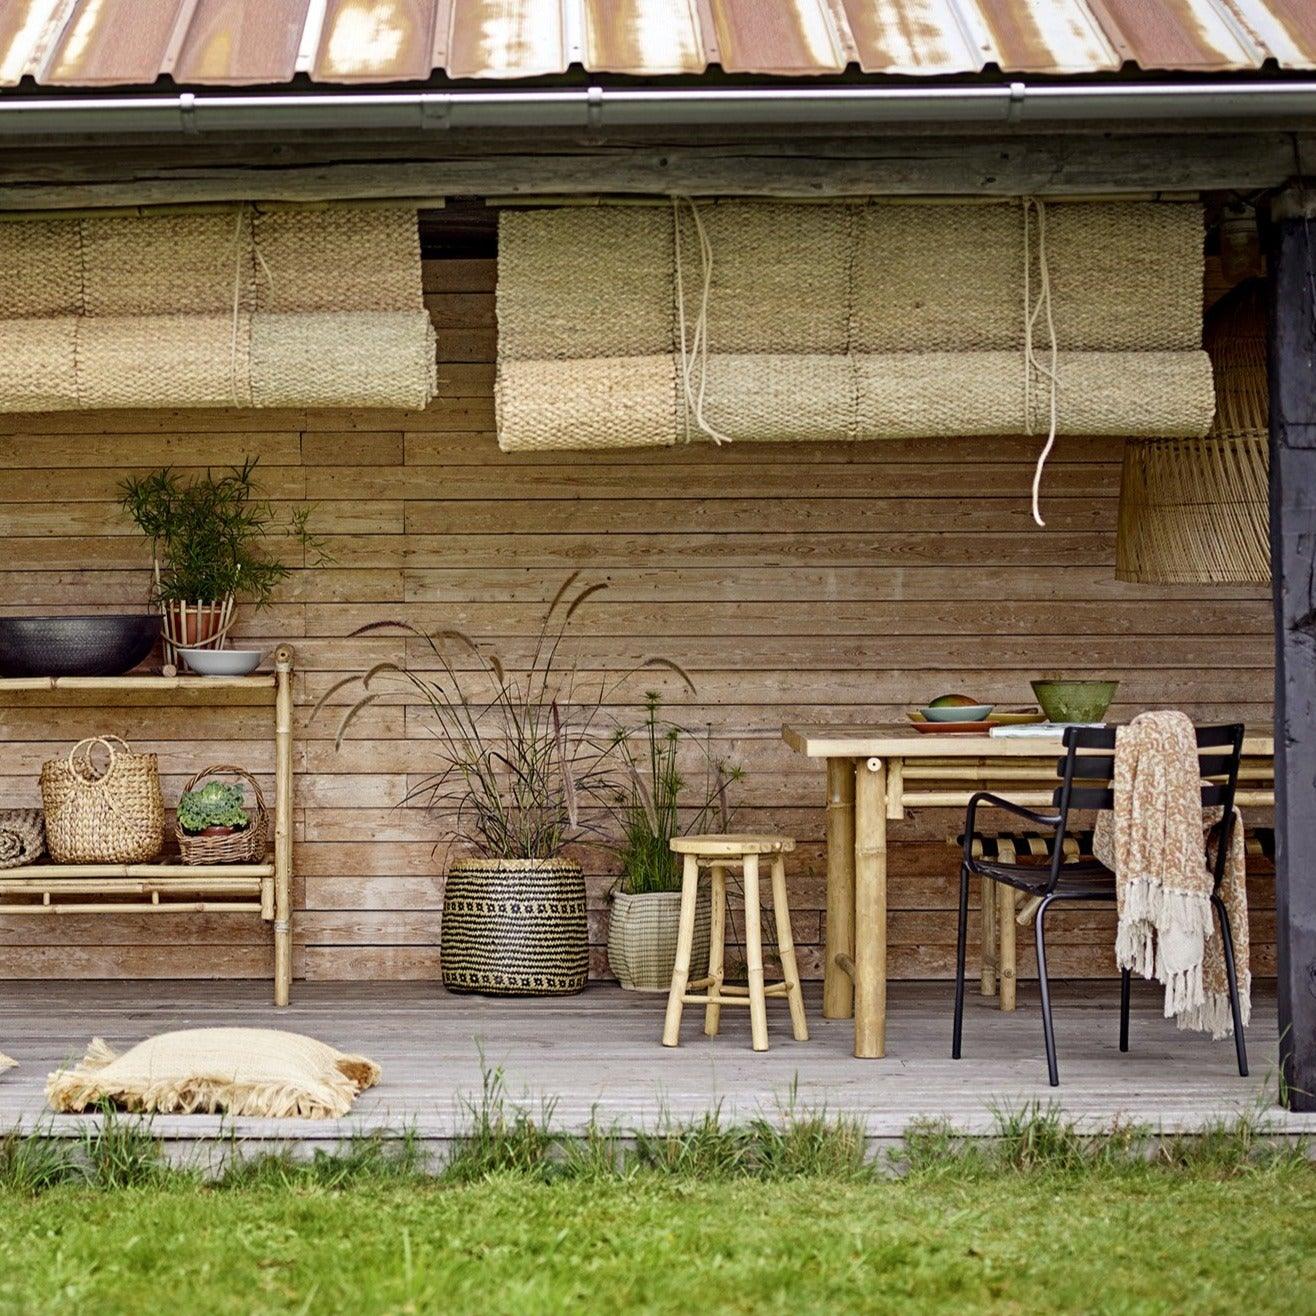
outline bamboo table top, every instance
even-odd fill
[[[795,751],[813,758],[846,758],[885,757],[942,759],[949,758],[1053,758],[1064,751],[1059,738],[1030,736],[995,736],[964,733],[920,733],[911,729],[910,724],[824,724],[783,725],[783,738]],[[1242,752],[1247,757],[1273,757],[1273,737],[1269,731],[1248,729]]]

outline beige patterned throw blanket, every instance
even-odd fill
[[[1165,985],[1165,1017],[1175,1016],[1180,1029],[1208,1031],[1218,1040],[1233,1033],[1222,942],[1211,905],[1213,845],[1207,846],[1210,829],[1220,819],[1221,809],[1202,809],[1197,745],[1191,720],[1175,710],[1141,714],[1116,734],[1113,811],[1098,815],[1093,853],[1116,874],[1118,919],[1116,954],[1118,964]],[[1236,811],[1220,894],[1229,915],[1237,965],[1242,1021],[1250,1016],[1250,980],[1243,821]]]
[[[2,809],[0,813],[0,869],[13,868],[39,860],[46,850],[42,812],[37,809]]]

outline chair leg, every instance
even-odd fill
[[[674,1047],[678,1045],[684,1000],[688,985],[698,893],[698,865],[695,855],[686,855],[684,860],[682,894],[676,953],[662,1040],[663,1046]]]
[[[785,981],[794,1037],[798,1042],[810,1040],[796,959],[790,920],[784,856],[777,854],[773,859],[771,876],[773,893],[774,917],[778,947]]]
[[[768,1047],[765,986],[761,936],[761,911],[758,855],[744,856],[743,870],[745,934],[752,1047],[754,1051],[766,1051]]]
[[[1241,1014],[1241,1007],[1238,989],[1236,965],[1230,921],[1225,905],[1218,896],[1213,896],[1212,900],[1219,917],[1222,937],[1222,944],[1229,992],[1239,1075],[1246,1078],[1249,1074]]]
[[[1044,938],[1044,922],[1046,912],[1052,900],[1051,896],[1042,897],[1035,916],[1035,929],[1036,951],[1049,1081],[1051,1087],[1059,1086],[1058,1072]]]
[[[1119,1051],[1126,1053],[1129,1049],[1129,1020],[1131,989],[1131,969],[1123,968],[1121,976],[1121,987],[1120,1028]]]
[[[725,868],[721,865],[712,865],[711,870],[711,906],[709,975],[711,980],[708,991],[710,999],[706,1007],[704,1031],[707,1036],[717,1036],[720,1027],[721,1006],[715,1002],[721,996],[724,977],[725,953],[726,903],[726,885]]]
[[[952,1058],[961,1059],[962,1026],[965,986],[967,922],[968,918],[969,868],[962,863],[960,873],[960,891],[957,942],[956,975],[952,1051]]]
[[[998,991],[997,974],[999,965],[997,946],[996,884],[989,878],[985,876],[980,879],[981,923],[981,995],[993,997]]]

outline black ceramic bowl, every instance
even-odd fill
[[[152,651],[161,631],[161,618],[153,614],[23,617],[0,617],[0,677],[49,676],[116,676],[130,671]]]

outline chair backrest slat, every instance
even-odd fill
[[[1053,804],[1059,816],[1049,888],[1059,880],[1071,810],[1109,810],[1114,808],[1113,782],[1117,728],[1109,726],[1100,728],[1070,727],[1064,733],[1065,756],[1057,761],[1057,772],[1060,782],[1053,794]],[[1222,879],[1231,829],[1244,730],[1241,724],[1195,728],[1201,784],[1202,807],[1221,807],[1225,811],[1218,831],[1214,877],[1217,887]]]

